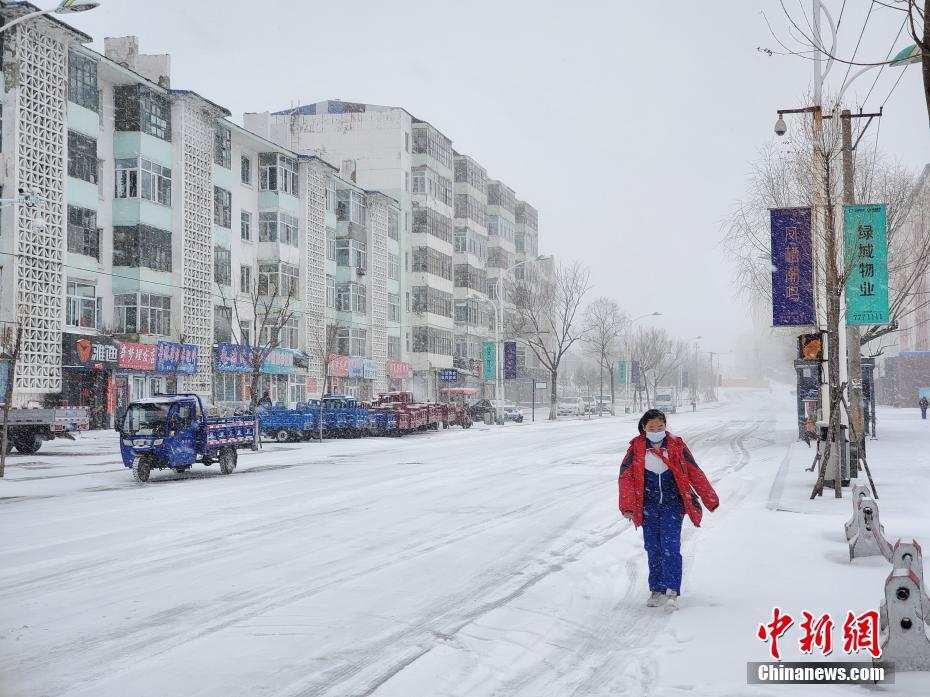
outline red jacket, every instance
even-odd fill
[[[711,512],[719,506],[718,496],[683,440],[667,432],[666,437],[666,446],[672,474],[682,499],[685,511],[696,527],[701,525],[702,511],[698,497]],[[635,526],[639,527],[643,521],[644,482],[645,474],[645,455],[648,442],[646,437],[641,434],[630,441],[630,446],[621,464],[619,478],[619,507],[622,514],[630,513]]]

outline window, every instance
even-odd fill
[[[252,213],[245,211],[241,211],[240,216],[240,236],[243,241],[251,241]]]
[[[259,153],[260,177],[260,189],[264,191],[276,191],[294,195],[298,195],[298,167],[296,159],[279,153]]]
[[[455,287],[463,287],[478,291],[482,293],[486,291],[487,283],[487,275],[485,270],[465,264],[455,264],[454,283]]]
[[[489,313],[478,300],[468,299],[468,300],[455,300],[455,314],[454,318],[456,323],[462,323],[477,327],[489,326]]]
[[[299,345],[299,326],[297,317],[292,317],[280,326],[279,337],[279,346],[285,348],[294,349],[298,349]]]
[[[366,221],[366,202],[364,194],[348,189],[341,189],[336,191],[336,215],[338,221],[347,221],[361,225],[365,225]]]
[[[168,97],[140,84],[116,86],[114,90],[115,112],[116,110],[115,127],[117,131],[139,131],[170,142],[171,138],[171,111]]]
[[[219,226],[225,228],[231,228],[231,192],[214,185],[214,223]]]
[[[335,241],[336,249],[336,261],[338,266],[361,269],[366,271],[368,258],[367,251],[367,243],[352,239],[338,239]]]
[[[116,329],[117,333],[140,334],[171,335],[171,297],[144,293],[116,295],[114,299]]]
[[[96,298],[96,288],[94,284],[80,281],[73,281],[69,279],[67,283],[66,325],[70,326],[93,329],[98,328],[100,319],[102,298]]]
[[[367,330],[355,328],[338,328],[336,334],[336,346],[338,354],[354,356],[367,356]]]
[[[240,161],[240,179],[242,184],[252,186],[252,161],[246,156],[242,154]]]
[[[99,111],[99,100],[97,74],[97,63],[93,60],[80,55],[73,51],[69,51],[68,99],[71,102],[89,109],[95,112]]]
[[[68,205],[67,248],[69,252],[89,256],[99,260],[100,256],[99,246],[100,232],[96,225],[97,217],[96,211]]]
[[[292,216],[279,212],[259,212],[259,219],[260,233],[259,242],[278,242],[296,247],[299,246],[298,233],[298,220]]]
[[[426,312],[446,317],[452,317],[453,295],[428,286],[415,286],[411,288],[412,296],[412,305],[413,311],[419,313]]]
[[[467,183],[480,193],[486,196],[487,192],[487,175],[485,170],[472,161],[465,157],[455,157],[454,170],[454,181],[457,183]]]
[[[337,283],[336,290],[336,308],[338,311],[366,313],[367,309],[367,291],[365,286],[353,282]]]
[[[68,130],[68,176],[76,178],[94,184],[98,182],[97,141],[90,137]]]
[[[224,306],[214,306],[214,341],[219,342],[232,342],[232,308]]]
[[[453,276],[453,268],[452,257],[432,248],[426,247],[414,247],[412,250],[412,260],[411,271],[416,272],[426,272],[438,276],[447,280],[452,280]]]
[[[327,179],[325,194],[326,210],[330,212],[335,212],[336,208],[336,185],[335,178],[329,176]]]
[[[231,169],[231,131],[224,126],[217,124],[214,130],[214,163],[228,169]]]
[[[267,346],[273,343],[275,348],[279,347],[286,348],[297,349],[299,340],[299,329],[298,318],[292,317],[281,324],[281,316],[270,316],[266,318],[265,326],[261,327],[259,334],[259,346]]]
[[[387,337],[388,345],[388,359],[393,360],[401,360],[401,338],[398,336],[389,336]]]
[[[486,226],[486,205],[482,203],[477,199],[467,194],[456,194],[454,198],[454,214],[456,218],[465,218],[470,219],[483,228]]]
[[[389,208],[388,213],[388,237],[396,241],[399,239],[399,212],[393,208]]]
[[[326,233],[326,256],[328,260],[336,261],[336,247],[335,230],[327,228]]]
[[[399,280],[399,259],[398,255],[388,252],[388,278],[392,280]]]
[[[171,232],[144,225],[135,226],[113,226],[113,265],[134,268],[144,267],[157,271],[172,271],[172,261]]]
[[[400,298],[399,294],[388,294],[388,320],[394,322],[400,322]]]
[[[426,154],[451,170],[453,165],[451,142],[426,122],[418,122],[413,125],[413,154]]]
[[[526,250],[525,237],[526,239],[525,233],[521,232],[516,232],[514,240],[515,246],[515,250],[519,253],[524,253]]]
[[[214,385],[214,399],[218,402],[230,402],[243,401],[244,396],[243,391],[243,376],[238,373],[228,373],[220,371],[213,371]]]
[[[290,264],[274,262],[276,263],[259,263],[258,290],[260,294],[268,296],[290,297],[295,300],[299,298],[299,268]]]
[[[115,198],[135,198],[140,197],[167,206],[171,206],[171,179],[172,173],[170,169],[147,160],[131,158],[116,160],[115,178]]]
[[[252,282],[251,275],[252,267],[249,265],[240,265],[240,292],[248,294],[252,292]]]
[[[214,280],[218,285],[231,286],[231,251],[218,245],[214,247]]]
[[[428,234],[432,235],[445,242],[452,243],[452,221],[447,217],[432,209],[421,207],[413,208],[413,233]]]
[[[241,345],[252,345],[252,320],[240,320],[239,325],[239,337]]]
[[[331,275],[326,275],[326,307],[331,308],[335,308],[336,304],[336,288],[335,277]]]
[[[445,355],[452,355],[452,351],[453,337],[451,332],[430,327],[420,326],[412,328],[412,348],[413,352],[426,352]]]

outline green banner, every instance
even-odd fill
[[[620,361],[617,365],[617,383],[621,385],[627,384],[627,365],[626,361]]]
[[[847,325],[885,324],[889,322],[888,263],[887,252],[887,210],[884,204],[868,204],[844,206],[845,259],[849,273],[846,285],[847,315]]]
[[[483,365],[482,368],[482,374],[485,381],[493,382],[496,381],[496,346],[494,342],[484,342],[482,350]]]

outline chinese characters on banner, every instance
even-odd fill
[[[771,209],[771,245],[773,326],[801,326],[815,324],[814,306],[811,227],[811,208],[806,208]]]
[[[450,369],[439,369],[439,378],[440,382],[449,383],[458,383],[458,370],[454,368]]]
[[[640,377],[640,361],[631,361],[630,376],[630,385],[639,385]]]
[[[390,378],[395,380],[408,379],[412,376],[412,367],[409,363],[400,361],[388,360],[385,365],[387,373]]]
[[[620,361],[617,365],[617,383],[621,385],[625,385],[627,381],[627,361]]]
[[[154,371],[156,368],[156,357],[158,347],[154,344],[142,344],[127,342],[119,343],[118,368],[137,371]]]
[[[496,374],[496,347],[495,342],[484,342],[482,348],[482,354],[483,364],[482,373],[486,381],[494,381]]]
[[[887,324],[889,320],[888,264],[887,251],[887,210],[885,204],[877,205],[856,205],[844,206],[845,260],[848,272],[846,287],[847,305],[847,323],[851,325],[874,324]]]
[[[504,379],[517,379],[517,347],[516,342],[510,341],[504,341]]]
[[[879,643],[879,613],[873,609],[858,615],[848,611],[842,627],[843,635],[842,651],[847,654],[854,654],[864,650],[874,658],[878,658],[882,655]],[[805,610],[802,614],[803,620],[799,625],[802,635],[798,641],[798,648],[803,653],[812,655],[814,647],[825,657],[833,652],[833,636],[834,622],[829,613],[816,617]],[[782,660],[778,642],[794,624],[795,620],[791,615],[782,612],[779,607],[774,607],[771,622],[759,625],[756,634],[759,640],[768,644],[771,657],[776,660]]]

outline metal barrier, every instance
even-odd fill
[[[845,524],[845,528],[847,543],[851,540],[855,532],[858,528],[858,510],[862,498],[870,498],[870,492],[868,486],[862,483],[854,482],[851,488],[852,512],[852,516]]]
[[[854,512],[853,519],[847,523],[846,533],[849,549],[850,560],[855,558],[880,555],[891,561],[892,557],[892,547],[884,535],[884,529],[880,521],[878,505],[875,500],[867,496],[853,496]]]
[[[930,624],[930,600],[923,585],[923,567],[920,546],[911,539],[901,539],[894,545],[892,557],[893,569],[885,582],[885,598],[880,607],[880,637],[881,657],[873,661],[877,664],[893,664],[896,671],[930,671]]]

